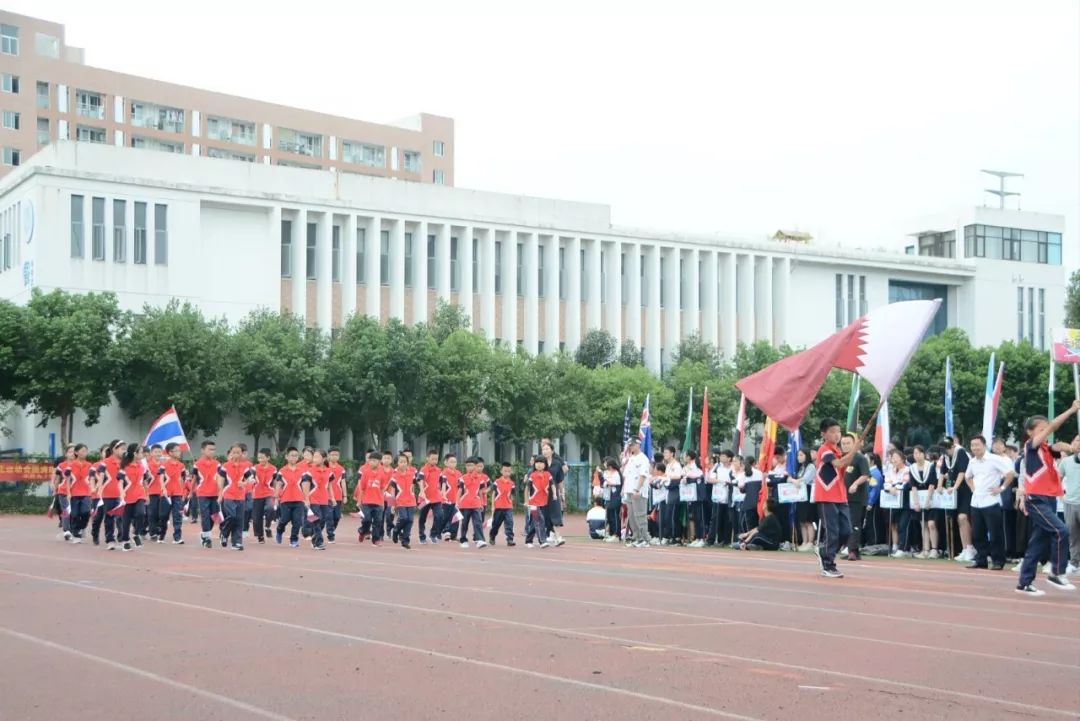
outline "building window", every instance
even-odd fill
[[[207,157],[213,158],[224,159],[253,163],[257,159],[254,153],[246,153],[218,148],[212,146],[207,148]]]
[[[471,258],[472,266],[472,290],[474,293],[479,292],[479,270],[480,266],[479,261],[479,242],[475,237],[472,242],[472,254]]]
[[[136,264],[145,264],[147,256],[147,204],[144,202],[135,202],[134,207],[134,245],[133,262]]]
[[[413,232],[405,232],[404,249],[405,262],[404,263],[404,282],[407,287],[412,286],[414,277],[413,264],[415,256],[413,246]]]
[[[50,123],[48,118],[37,118],[37,141],[38,145],[47,145],[50,141]]]
[[[19,55],[19,28],[15,26],[6,24],[0,24],[0,53],[11,55]]]
[[[85,142],[103,144],[106,142],[106,132],[103,128],[99,128],[79,125],[77,128],[76,138],[78,141]]]
[[[1039,349],[1045,349],[1046,345],[1045,340],[1045,289],[1041,288],[1038,291],[1038,303],[1039,325],[1039,330],[1038,337],[1039,341],[1038,345]]]
[[[342,157],[345,162],[373,167],[385,167],[385,146],[375,145],[352,141],[344,141],[342,145]]]
[[[868,311],[866,293],[866,275],[859,275],[859,316],[866,315]]]
[[[19,94],[19,76],[7,73],[2,73],[2,85],[0,88],[4,92],[14,94]]]
[[[1035,324],[1034,320],[1035,316],[1034,301],[1034,293],[1035,289],[1029,286],[1027,299],[1028,307],[1027,324],[1028,322],[1028,331],[1027,338],[1030,343],[1034,344],[1034,330]]]
[[[953,258],[955,257],[955,231],[948,231],[946,232],[933,232],[923,233],[918,236],[918,255],[923,256]]]
[[[122,263],[126,262],[126,201],[114,199],[113,204],[113,261],[116,263]]]
[[[679,310],[686,310],[686,305],[687,285],[685,281],[685,260],[680,256],[678,265],[679,283]]]
[[[1054,265],[1061,265],[1061,234],[1043,231],[983,225],[967,225],[965,229],[965,249],[967,256]]]
[[[131,124],[137,127],[150,128],[175,133],[184,133],[184,111],[179,108],[138,101],[134,101],[130,104]]]
[[[560,247],[558,251],[559,273],[559,289],[558,291],[560,300],[565,300],[566,296],[566,269],[565,260],[566,250],[564,247]]]
[[[366,251],[366,228],[357,228],[356,247],[356,270],[357,284],[363,284],[365,279]]]
[[[445,178],[443,170],[437,169],[433,171],[433,183],[436,184],[441,185],[445,184]]]
[[[4,147],[3,154],[4,152],[3,161],[4,165],[11,166],[19,166],[21,161],[21,152],[19,149],[8,147]]]
[[[105,261],[105,199],[98,197],[92,197],[92,259]]]
[[[460,269],[458,259],[458,237],[451,237],[450,242],[451,291],[455,292],[460,291]]]
[[[141,149],[145,149],[182,154],[184,151],[184,144],[179,142],[174,142],[139,136],[133,136],[131,139],[131,147]]]
[[[941,303],[938,310],[927,331],[926,336],[935,335],[941,333],[946,329],[948,316],[948,290],[947,286],[905,281],[889,281],[888,292],[888,303],[892,303],[915,300],[923,300],[940,299]]]
[[[71,258],[84,258],[84,233],[83,210],[83,196],[79,195],[72,195],[70,199]]]
[[[331,270],[332,282],[340,282],[341,260],[341,227],[336,225],[332,227],[332,256],[331,261],[332,265]]]
[[[164,204],[155,204],[154,208],[155,218],[155,259],[154,261],[156,265],[167,265],[168,259],[168,240],[167,217],[167,206]]]
[[[98,119],[105,119],[105,99],[103,94],[79,89],[76,92],[76,113],[80,116]]]
[[[1023,321],[1024,317],[1024,291],[1023,287],[1017,287],[1017,342],[1019,343],[1023,341],[1024,335],[1024,325]]]
[[[292,221],[283,219],[280,224],[280,240],[281,256],[280,260],[281,270],[281,277],[286,278],[290,278],[292,274],[292,254],[291,250],[292,240]]]
[[[496,241],[494,251],[495,258],[494,259],[494,276],[495,294],[502,294],[502,241]]]
[[[439,157],[443,157],[445,153],[445,147],[444,142],[436,139],[433,143],[433,155]]]
[[[704,308],[704,295],[703,293],[705,285],[701,280],[705,277],[704,272],[704,261],[699,258],[698,265],[698,297],[697,304],[699,312]],[[623,294],[625,303],[625,281]],[[625,269],[624,271],[624,279],[625,277]]]
[[[662,308],[666,307],[667,296],[666,291],[666,263],[667,259],[661,255],[660,262],[660,307]]]
[[[306,254],[305,258],[306,266],[306,276],[307,280],[314,280],[316,277],[316,271],[317,223],[309,222],[306,226],[306,244],[305,248]]]
[[[35,33],[35,50],[38,55],[54,59],[59,58],[59,41],[57,37],[41,33]]]
[[[844,328],[845,310],[845,299],[843,293],[843,274],[835,274],[835,328],[838,330]]]
[[[251,146],[256,145],[256,131],[254,122],[216,116],[207,116],[207,137],[211,139]]]
[[[2,128],[10,130],[20,130],[20,114],[13,111],[3,111],[2,116]]]
[[[413,151],[403,151],[403,169],[407,172],[420,173],[422,169],[421,164],[421,156],[419,152]]]
[[[427,242],[427,284],[429,289],[435,289],[437,285],[437,280],[436,275],[437,271],[436,264],[436,245],[437,243],[435,235],[428,235]]]
[[[389,230],[382,230],[380,234],[380,283],[383,285],[389,285]]]
[[[278,148],[284,151],[306,156],[322,158],[322,151],[323,138],[321,134],[310,133],[281,127],[279,131]]]
[[[523,247],[523,243],[519,242],[516,245],[517,250],[516,257],[516,283],[517,295],[522,298],[524,294],[523,281],[523,264],[524,260]]]
[[[643,257],[640,262],[639,283],[641,302],[641,307],[647,307],[648,294],[651,292],[645,281],[645,269],[646,263]]]
[[[847,277],[847,324],[852,322],[857,318],[856,313],[855,280],[855,276],[850,273]]]
[[[545,253],[541,247],[538,254],[537,281],[537,294],[540,298],[544,297],[545,292],[544,275],[544,259]]]

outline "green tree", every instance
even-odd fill
[[[1080,269],[1074,271],[1070,276],[1066,292],[1065,311],[1065,323],[1068,328],[1080,328]]]
[[[457,304],[450,303],[440,298],[436,304],[436,309],[429,321],[428,326],[432,336],[437,344],[442,344],[455,330],[470,330],[470,324],[469,317],[461,306]]]
[[[575,354],[576,362],[588,368],[593,369],[607,366],[615,361],[617,353],[617,344],[615,339],[609,332],[599,329],[591,329],[585,334]]]
[[[236,371],[231,347],[233,339],[224,320],[207,320],[196,306],[174,300],[163,308],[144,307],[142,314],[128,319],[124,333],[117,343],[115,355],[118,371],[114,391],[119,404],[132,419],[157,416],[174,404],[187,432],[211,436],[218,432],[228,414],[236,408]]]
[[[487,412],[490,401],[497,391],[498,381],[495,375],[495,357],[492,348],[482,336],[460,328],[450,334],[440,346],[432,374],[431,397],[435,401],[426,404],[426,429],[429,440],[440,444],[452,441],[466,443],[467,439],[491,427]]]
[[[695,333],[681,340],[672,357],[672,364],[677,366],[680,362],[687,361],[704,365],[710,373],[717,374],[721,366],[721,356],[715,345],[703,340],[699,334]]]
[[[601,455],[616,452],[621,446],[627,396],[631,398],[634,431],[638,428],[638,419],[646,395],[650,395],[650,413],[654,447],[659,448],[663,442],[672,438],[676,428],[682,428],[685,421],[685,397],[678,405],[671,389],[645,367],[627,368],[620,364],[589,371],[581,365],[569,373],[565,381],[575,389],[576,409],[573,426],[575,433]]]
[[[547,436],[558,437],[572,430],[571,405],[575,402],[573,389],[566,381],[566,376],[574,362],[563,354],[530,356],[522,349],[514,350],[495,348],[493,359],[494,364],[492,397],[487,409],[492,422],[491,429],[497,442],[507,441],[519,443]]]
[[[625,367],[637,367],[643,365],[644,362],[641,350],[631,339],[626,339],[621,343],[618,362]]]
[[[87,415],[86,425],[91,426],[99,420],[101,408],[111,403],[110,391],[117,371],[113,356],[115,335],[122,316],[115,297],[112,293],[75,295],[58,290],[46,294],[35,288],[22,316],[23,335],[15,355],[17,360],[11,392],[12,400],[30,411],[41,415],[43,426],[49,419],[58,418],[61,426],[61,445],[68,443],[73,435],[73,419],[76,409]]]
[[[236,409],[243,420],[245,431],[254,436],[257,448],[262,436],[270,435],[279,452],[304,429],[314,426],[321,420],[325,394],[327,341],[323,333],[313,328],[306,328],[300,317],[261,309],[252,313],[240,323],[232,343],[233,363],[237,376]]]
[[[19,363],[24,354],[24,346],[27,320],[24,308],[5,300],[0,300],[0,399],[10,399],[14,397]]]

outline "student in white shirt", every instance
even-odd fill
[[[605,541],[611,543],[617,543],[621,538],[621,530],[620,513],[623,500],[621,492],[623,480],[618,463],[615,459],[610,457],[605,460],[605,465],[602,475],[606,509],[607,537]]]
[[[664,504],[661,537],[662,535],[661,545],[682,545],[682,533],[679,527],[680,505],[679,489],[685,474],[682,466],[677,459],[675,446],[666,446],[663,452],[663,459],[666,469],[666,479],[663,486],[667,489],[667,496]]]
[[[586,520],[590,538],[597,540],[602,539],[607,540],[607,532],[605,528],[607,521],[607,512],[605,508],[605,502],[601,497],[595,498],[592,506],[586,514]]]
[[[705,474],[699,466],[696,452],[692,450],[687,450],[684,455],[685,460],[683,485],[690,488],[693,492],[693,501],[688,502],[687,513],[687,520],[693,524],[693,541],[688,545],[692,548],[700,548],[705,546],[705,533],[704,506],[707,501],[707,486],[705,480]]]
[[[909,499],[910,475],[904,452],[894,448],[889,455],[889,462],[884,474],[883,492],[900,499],[900,509],[891,509],[890,516],[890,530],[892,546],[892,557],[897,558],[909,557],[908,543],[910,522],[909,507]]]
[[[648,480],[651,471],[649,458],[640,450],[640,440],[636,437],[632,437],[628,445],[629,455],[622,472],[623,480],[622,497],[628,508],[627,524],[629,532],[632,536],[632,541],[628,540],[628,545],[643,547],[650,545],[647,516],[648,494],[650,490]]]
[[[731,451],[724,450],[713,457],[714,461],[710,472],[705,479],[711,490],[712,516],[706,541],[706,546],[712,546],[718,543],[722,546],[732,543],[731,528],[729,513],[730,485],[730,468],[733,455]]]
[[[964,479],[971,491],[971,513],[973,524],[973,540],[976,550],[975,560],[966,568],[987,569],[989,554],[992,570],[1003,570],[1005,562],[1005,548],[1003,532],[1001,493],[1015,478],[1014,466],[1007,458],[988,453],[986,439],[981,435],[975,435],[969,441],[972,454]]]

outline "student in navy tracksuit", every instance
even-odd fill
[[[1025,424],[1029,439],[1024,448],[1025,479],[1022,489],[1018,489],[1017,494],[1031,527],[1028,544],[1021,568],[1017,592],[1029,596],[1041,596],[1046,594],[1033,586],[1038,561],[1049,547],[1051,574],[1046,577],[1051,588],[1075,592],[1075,586],[1066,579],[1066,566],[1068,558],[1069,538],[1068,530],[1056,511],[1057,498],[1063,495],[1063,484],[1055,464],[1053,453],[1046,440],[1070,417],[1080,410],[1080,398],[1069,408],[1050,422],[1045,416],[1032,416]]]

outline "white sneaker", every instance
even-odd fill
[[[1016,573],[1020,572],[1021,569],[1023,564],[1022,561],[1017,563],[1013,566],[1011,570]]]
[[[660,545],[665,546],[669,545],[669,543],[668,539],[665,538],[660,541]]]
[[[83,543],[83,539],[79,537],[74,537],[70,540],[72,544],[81,544]]]
[[[59,540],[66,540],[65,537],[65,532],[63,531],[59,531],[56,535],[56,539]]]
[[[555,539],[555,545],[557,546],[561,546],[565,544],[565,540],[564,538],[560,536],[556,536]]]
[[[940,558],[941,554],[938,549],[931,549],[928,554],[928,559],[936,559]]]
[[[488,545],[486,541],[480,540],[481,541],[476,541],[476,548],[480,549],[485,547]]]
[[[1069,563],[1066,568],[1065,575],[1076,575],[1080,570],[1080,566]]]
[[[839,554],[841,556],[847,556],[849,552],[848,547],[845,546],[840,549]]]
[[[908,558],[908,553],[897,548],[891,555],[892,558]]]
[[[1063,576],[1049,575],[1047,581],[1050,586],[1065,591],[1075,591],[1076,587]]]
[[[541,549],[550,547],[550,544],[546,541],[542,543],[539,546]]]
[[[526,543],[526,548],[530,548],[530,549],[534,547],[534,544],[530,542],[531,543]]]
[[[463,541],[459,544],[461,548],[468,548],[469,546],[468,542],[467,541]]]
[[[619,538],[615,536],[609,536],[604,539],[605,544],[606,543],[616,543],[621,542]]]
[[[917,554],[916,553],[914,557],[918,559],[925,559],[929,558],[929,552],[927,551],[922,551]]]
[[[965,555],[965,560],[969,562],[974,561],[977,556],[977,550],[973,547],[970,546],[963,550]]]
[[[637,542],[633,544],[634,547],[639,548],[649,548],[650,544],[643,540]]]
[[[655,537],[651,537],[648,542],[650,546],[657,546],[661,545],[661,540]]]
[[[1045,592],[1040,589],[1037,589],[1031,585],[1022,587],[1018,587],[1015,589],[1017,593],[1031,597],[1040,597],[1045,595]]]
[[[1038,570],[1045,575],[1050,576],[1054,575],[1052,569],[1051,565],[1049,562],[1042,565]]]

